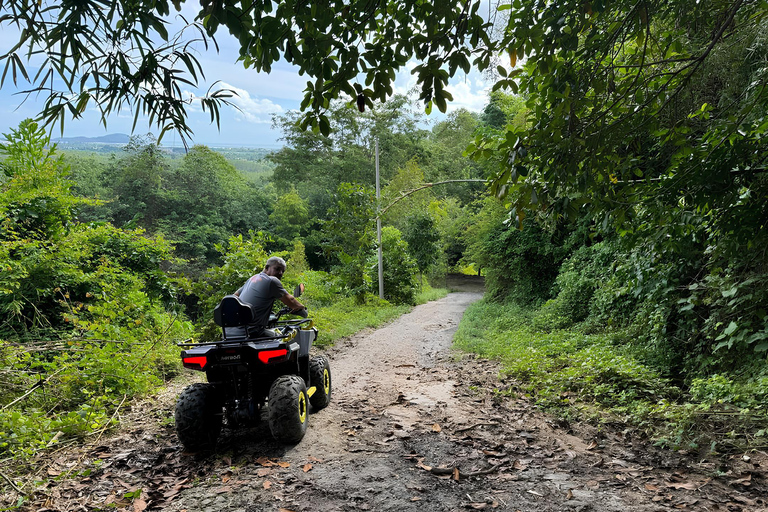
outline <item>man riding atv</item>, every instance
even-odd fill
[[[267,260],[263,271],[249,278],[244,285],[233,294],[243,302],[250,304],[254,311],[254,322],[247,326],[248,330],[252,336],[272,336],[276,334],[273,330],[267,329],[274,302],[279,299],[296,314],[306,317],[305,307],[292,295],[286,291],[280,280],[286,269],[286,262],[281,257],[272,257]],[[246,327],[227,327],[226,332],[227,338],[246,336]]]
[[[177,400],[174,418],[179,439],[187,451],[213,450],[223,425],[232,428],[255,425],[260,420],[266,408],[270,432],[277,441],[295,444],[303,438],[307,428],[309,406],[318,411],[329,404],[331,393],[331,376],[328,358],[323,355],[311,356],[310,350],[319,333],[303,305],[296,299],[303,291],[303,285],[297,286],[292,296],[285,290],[280,280],[286,268],[284,259],[273,257],[268,260],[263,272],[253,276],[233,295],[225,296],[213,311],[214,320],[223,330],[223,340],[194,343],[189,340],[179,344],[183,349],[181,358],[185,368],[205,372],[208,382],[196,382],[184,389]],[[272,314],[271,307],[278,298],[287,306]],[[304,320],[283,320],[281,316],[293,313],[303,316]]]

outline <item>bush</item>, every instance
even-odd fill
[[[388,226],[382,229],[383,265],[383,275],[384,295],[387,300],[396,304],[414,304],[417,286],[415,280],[415,276],[418,270],[415,262],[409,252],[407,243],[403,240],[400,231],[395,228]],[[370,283],[369,292],[378,295],[378,258],[376,256],[368,258],[368,279]]]
[[[610,275],[617,249],[614,244],[605,241],[592,245],[579,247],[562,265],[553,287],[554,298],[548,301],[539,309],[534,317],[533,321],[536,328],[546,330],[567,328],[587,319],[591,312],[592,299],[595,291],[602,286]]]

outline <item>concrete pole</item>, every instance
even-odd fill
[[[380,184],[379,161],[378,137],[375,140],[375,166],[376,188],[376,193],[377,229],[378,255],[378,268],[379,290],[379,297],[384,300],[383,262],[383,254],[381,230],[380,205]]]

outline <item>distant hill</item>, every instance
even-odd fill
[[[83,137],[85,136],[58,138],[52,141],[59,144],[69,144],[92,143],[117,144],[127,144],[130,140],[130,136],[122,133],[118,133],[116,134],[111,134],[95,137]]]

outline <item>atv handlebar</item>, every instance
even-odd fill
[[[299,316],[303,318],[308,318],[308,313],[307,308],[304,308],[296,310],[286,307],[282,307],[276,314],[276,319],[280,319],[284,315],[289,314],[293,314]]]

